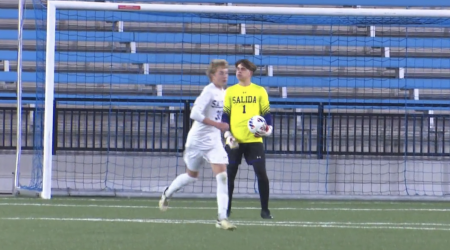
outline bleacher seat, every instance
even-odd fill
[[[288,97],[314,97],[404,99],[410,89],[421,89],[420,99],[441,99],[450,93],[450,40],[442,39],[447,33],[445,29],[428,27],[407,29],[399,27],[377,26],[376,38],[367,36],[367,27],[347,25],[333,27],[317,25],[293,25],[269,24],[261,26],[248,21],[245,34],[240,34],[240,23],[232,24],[225,20],[213,21],[199,17],[188,17],[191,23],[182,25],[183,17],[144,16],[137,13],[121,12],[111,12],[106,16],[100,11],[69,11],[63,10],[58,13],[57,27],[59,31],[57,35],[56,68],[57,93],[66,94],[75,93],[83,88],[82,92],[87,94],[104,92],[128,95],[155,95],[155,85],[163,85],[163,95],[177,95],[181,91],[186,95],[197,95],[207,80],[204,71],[208,62],[214,58],[225,58],[231,63],[242,58],[247,58],[255,62],[259,67],[254,81],[268,88],[271,97],[279,97],[279,87],[287,87]],[[17,66],[17,10],[12,6],[11,1],[1,0],[0,5],[0,61],[8,61],[8,65],[1,64],[0,82],[5,82],[3,89],[10,92],[15,91],[15,70]],[[37,55],[35,51],[36,39],[34,12],[28,10],[24,27],[23,78],[25,92],[34,92]],[[255,38],[260,40],[260,55],[254,55]],[[390,57],[382,57],[382,48],[389,46]],[[124,21],[123,32],[118,32],[116,21]],[[136,53],[131,53],[128,42],[135,42]],[[144,75],[143,63],[148,64],[149,75]],[[399,76],[398,68],[405,68],[404,79]],[[274,76],[269,74],[269,64]],[[230,83],[235,82],[234,77],[230,77]],[[89,17],[87,21],[77,19]],[[230,74],[235,73],[231,66]]]

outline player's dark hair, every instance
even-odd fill
[[[242,60],[238,60],[235,64],[236,69],[238,66],[238,65],[242,64],[245,68],[253,72],[254,74],[255,70],[256,72],[257,66],[247,59],[240,59]]]

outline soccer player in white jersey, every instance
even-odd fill
[[[226,86],[228,78],[228,63],[224,60],[212,60],[206,72],[211,83],[204,87],[203,91],[197,98],[191,111],[190,117],[194,122],[188,134],[183,158],[187,168],[186,173],[179,175],[163,193],[159,202],[160,211],[166,211],[168,208],[168,201],[172,196],[176,192],[185,186],[196,181],[198,177],[198,172],[200,168],[205,160],[211,164],[212,170],[216,177],[217,183],[217,194],[218,216],[216,227],[221,229],[232,230],[236,229],[236,226],[229,222],[227,217],[228,197],[228,180],[226,167],[228,163],[228,157],[221,140],[221,132],[226,132],[229,128],[229,124],[221,122],[225,92],[224,87]]]

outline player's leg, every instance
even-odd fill
[[[165,189],[163,193],[159,202],[159,206],[161,211],[166,211],[168,208],[168,201],[172,196],[175,193],[187,185],[192,183],[196,181],[198,177],[198,170],[202,165],[204,161],[203,156],[203,152],[198,150],[192,149],[187,148],[184,153],[183,157],[187,167],[186,173],[181,174],[176,177],[170,185],[170,186]]]
[[[224,148],[219,144],[214,148],[209,151],[205,154],[205,158],[211,165],[212,170],[216,178],[217,184],[217,188],[216,192],[218,211],[218,219],[216,225],[217,229],[218,228],[229,230],[234,230],[236,227],[227,220],[228,192],[228,180],[226,168],[226,164],[228,164],[228,156]]]
[[[234,149],[230,149],[227,145],[225,149],[228,155],[228,160],[229,164],[227,166],[228,188],[228,198],[227,215],[229,218],[231,211],[232,204],[232,200],[234,189],[234,184],[235,180],[238,170],[238,168],[241,162],[243,151],[244,147],[245,149],[245,144],[241,144],[238,148]]]
[[[269,199],[269,182],[266,169],[266,164],[264,148],[262,143],[252,143],[248,145],[248,149],[244,153],[244,155],[248,164],[253,166],[254,171],[256,175],[258,183],[258,188],[260,197],[261,209],[261,217],[265,219],[271,219],[273,218],[268,207]]]
[[[216,227],[227,230],[233,230],[237,227],[228,221],[228,203],[229,199],[228,192],[228,180],[226,168],[226,164],[211,164],[214,173],[215,173],[217,184],[217,197],[218,213],[218,217]]]

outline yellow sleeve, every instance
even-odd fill
[[[261,116],[263,116],[269,113],[270,113],[270,105],[268,95],[266,90],[264,89],[266,88],[261,87],[260,106]]]
[[[223,109],[224,113],[226,113],[229,117],[231,113],[231,99],[230,88],[227,88],[225,95],[224,101],[224,105]]]

